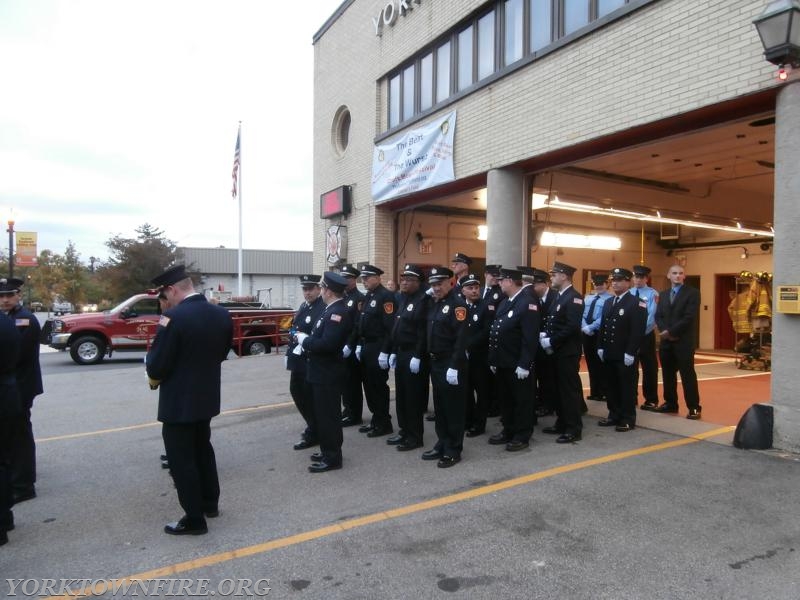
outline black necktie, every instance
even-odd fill
[[[670,295],[670,303],[673,303],[675,299],[677,292],[677,288],[672,288]]]
[[[620,297],[618,296],[616,296],[613,302],[612,306],[616,306],[618,303],[620,299]]]
[[[639,294],[639,289],[637,288],[635,293],[635,297],[638,299],[640,297]]]
[[[586,321],[587,325],[592,323],[595,321],[594,312],[596,306],[600,298],[597,294],[590,304],[589,312]]]

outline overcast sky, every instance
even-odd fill
[[[147,221],[182,246],[238,247],[238,209],[231,195],[231,174],[238,121],[242,121],[244,248],[312,250],[312,132],[313,54],[312,37],[342,0],[215,0],[0,0],[0,220],[4,228],[12,208],[17,230],[38,232],[40,248],[62,253],[71,239],[84,262],[91,256],[108,257],[104,241],[117,234],[134,238],[134,229]]]

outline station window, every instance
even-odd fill
[[[477,57],[478,73],[478,80],[482,80],[495,72],[495,14],[492,10],[478,20],[478,53]]]
[[[458,78],[457,89],[460,91],[473,84],[473,25],[458,33],[457,44],[458,68]]]
[[[429,53],[422,58],[420,62],[420,111],[428,110],[433,104],[433,54]]]
[[[523,35],[524,29],[523,6],[523,0],[505,0],[504,7],[504,29],[505,33],[504,58],[504,64],[508,65],[520,60],[523,56]]]
[[[451,87],[451,43],[448,41],[437,48],[436,55],[436,103],[446,100],[450,95]]]
[[[346,150],[349,144],[349,138],[351,123],[351,117],[349,109],[345,106],[341,106],[335,113],[331,134],[334,151],[338,156],[342,156]]]

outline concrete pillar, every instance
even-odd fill
[[[792,82],[779,92],[776,104],[775,151],[774,227],[775,231],[773,291],[781,284],[800,284],[800,236],[797,232],[797,225],[800,221],[800,119],[800,82]],[[800,354],[800,315],[780,314],[773,310],[772,383],[772,401],[775,407],[774,448],[796,452],[800,451],[800,388],[798,384],[797,367]],[[773,308],[778,302],[773,292]]]
[[[528,256],[528,240],[527,233],[530,207],[526,192],[525,178],[523,171],[512,169],[492,169],[487,174],[487,227],[486,264],[501,264],[508,267],[527,264]]]

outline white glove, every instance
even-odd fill
[[[389,368],[389,360],[388,362],[389,355],[383,352],[378,355],[378,361],[379,367],[384,370],[390,369]]]
[[[626,353],[624,355],[624,364],[629,367],[633,365],[634,363],[634,356],[633,356]]]
[[[490,366],[489,368],[492,373],[495,374],[496,374],[497,368],[496,366]]]
[[[582,332],[587,335],[590,336],[594,335],[594,331],[588,326],[582,328]]]
[[[299,346],[302,346],[303,342],[308,336],[308,334],[301,332],[299,332],[295,334],[296,339]]]
[[[342,350],[342,354],[345,359],[349,357],[352,353],[352,351],[348,345],[345,345]]]
[[[418,374],[420,369],[420,364],[421,362],[419,358],[413,357],[410,360],[409,366],[410,372],[414,374]]]
[[[518,379],[521,380],[527,379],[531,371],[524,369],[520,368],[522,367],[517,367],[515,371],[515,373]]]
[[[547,333],[545,332],[540,332],[539,336],[540,340],[543,338],[547,337]]]
[[[424,293],[428,296],[433,296],[433,290],[434,289],[430,288]]]
[[[446,379],[448,384],[453,385],[458,385],[458,370],[449,368],[446,373]]]
[[[296,345],[292,352],[294,354],[299,356],[300,355],[303,353],[303,348],[300,344]]]
[[[361,345],[357,345],[355,351],[355,355],[357,360],[360,361],[361,359],[362,346]]]
[[[604,349],[598,349],[597,352],[597,354],[601,361],[604,361]]]
[[[552,348],[550,338],[545,336],[540,339],[540,341],[541,345],[544,350],[550,349]]]
[[[397,359],[397,355],[395,354],[390,354],[388,358],[388,362],[389,368],[394,369],[396,368]]]

